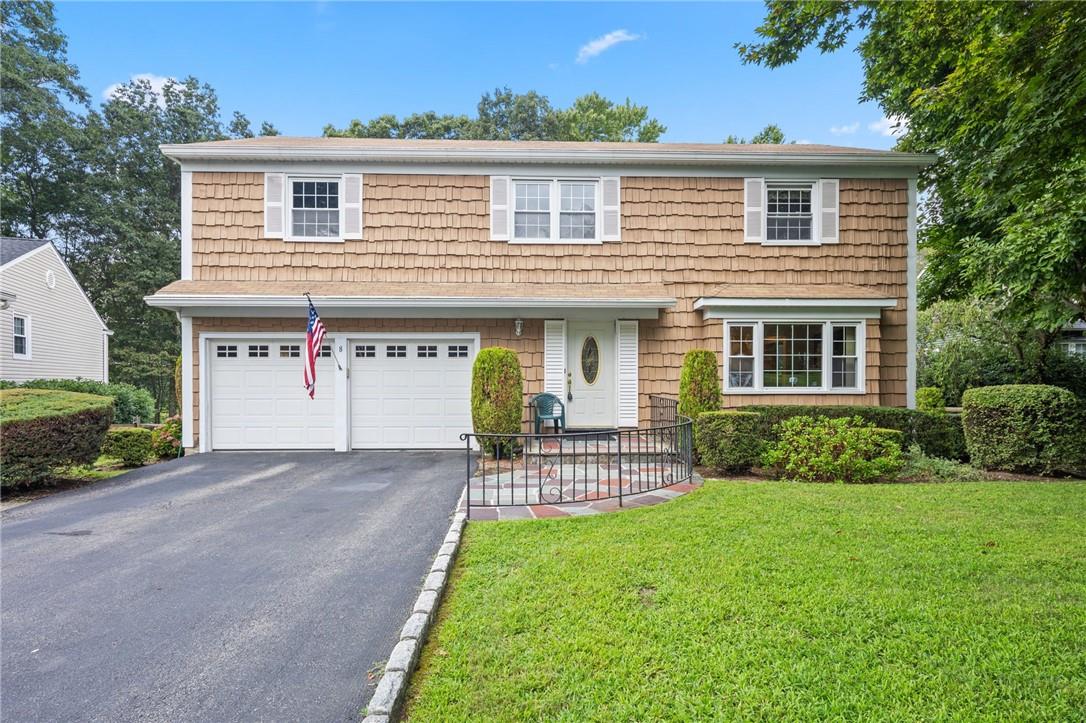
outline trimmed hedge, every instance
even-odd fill
[[[762,416],[758,413],[742,411],[714,411],[700,413],[694,422],[694,437],[696,446],[700,451],[702,463],[713,469],[728,472],[749,472],[752,467],[759,462],[765,442],[760,434]]]
[[[79,464],[90,464],[96,459],[113,416],[113,400],[107,397],[56,390],[18,389],[0,390],[0,486],[9,487],[38,482],[51,478],[56,467]]]
[[[473,427],[476,434],[520,434],[521,428],[523,397],[523,377],[518,356],[514,350],[501,347],[489,347],[479,351],[474,362],[472,371],[471,404]],[[493,453],[497,447],[504,452],[510,452],[512,444],[496,444],[491,440],[479,440],[486,453]]]
[[[837,418],[860,418],[876,427],[887,429],[895,429],[903,433],[905,447],[916,444],[929,456],[960,460],[967,459],[961,417],[944,413],[889,407],[862,406],[770,405],[752,405],[743,409],[761,413],[765,417],[761,433],[764,439],[771,442],[778,438],[774,428],[782,421],[797,416]]]
[[[696,420],[701,413],[719,410],[722,402],[721,383],[716,355],[712,350],[690,350],[685,354],[680,376],[678,413]]]
[[[916,390],[916,408],[923,411],[945,411],[946,403],[942,391],[937,387],[922,387]]]
[[[767,447],[763,457],[764,465],[771,468],[782,478],[802,482],[866,483],[894,477],[903,465],[901,442],[904,437],[900,430],[877,428],[859,417],[839,418],[798,416],[783,420],[777,428],[778,440]]]
[[[114,401],[114,422],[118,424],[135,424],[138,420],[143,423],[153,422],[155,409],[154,399],[148,391],[126,383],[106,383],[84,379],[37,379],[22,383],[20,387],[36,389],[52,389],[111,397]]]
[[[100,452],[103,456],[121,459],[125,466],[141,466],[147,462],[152,452],[152,434],[151,430],[139,427],[124,427],[111,429],[107,433]]]
[[[1047,474],[1058,471],[1082,471],[1086,466],[1086,413],[1081,402],[1069,391],[1058,387],[1043,385],[1002,385],[968,389],[963,396],[963,417],[966,443],[973,465],[986,469]]]

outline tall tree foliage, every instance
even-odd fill
[[[748,143],[757,144],[782,144],[786,143],[784,131],[777,124],[768,124],[760,131],[749,140],[730,134],[724,141],[725,144],[744,144]]]
[[[3,2],[0,8],[2,15],[2,72],[0,76],[0,199],[3,209],[1,225],[4,234],[43,237],[70,209],[74,151],[82,141],[77,117],[65,107],[65,101],[78,106],[88,103],[88,93],[79,85],[78,72],[66,57],[66,37],[56,29],[52,3],[43,2]]]
[[[1086,316],[1086,167],[1086,5],[1074,2],[884,2],[770,1],[765,21],[757,30],[763,42],[737,46],[744,61],[775,67],[794,62],[804,48],[814,45],[824,52],[836,51],[861,34],[857,49],[866,69],[862,98],[878,102],[886,114],[908,128],[897,148],[938,154],[938,159],[921,181],[931,191],[920,241],[928,263],[920,284],[924,301],[974,295],[992,300],[998,313],[1011,316],[1029,326],[1052,330],[1072,319]]]
[[[656,142],[667,129],[658,120],[649,117],[647,107],[633,104],[629,99],[619,105],[596,93],[590,93],[576,99],[568,109],[554,108],[547,97],[532,91],[522,94],[513,93],[509,88],[500,88],[481,97],[475,118],[464,115],[439,115],[432,111],[413,114],[400,119],[393,115],[382,115],[368,121],[354,120],[343,129],[328,125],[324,128],[325,136],[373,138],[517,140],[608,141],[629,141]]]

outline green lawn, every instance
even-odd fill
[[[977,483],[851,486],[709,482],[702,490],[660,506],[589,518],[470,524],[447,598],[408,696],[411,720],[703,720],[707,719],[1082,720],[1086,707],[1086,483]]]

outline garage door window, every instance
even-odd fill
[[[468,345],[450,345],[448,348],[448,354],[449,358],[468,358]]]
[[[251,358],[267,358],[269,355],[269,349],[268,345],[248,345],[248,356]]]
[[[391,358],[406,358],[406,345],[388,345],[386,348],[386,357]]]
[[[282,358],[295,358],[300,357],[300,345],[281,345],[279,348],[279,356]]]
[[[237,358],[237,345],[218,345],[216,351],[216,356],[219,358]]]
[[[322,345],[319,353],[318,354],[318,358],[330,358],[332,355],[332,350],[330,345]]]
[[[437,345],[419,345],[417,348],[417,354],[419,358],[437,358]]]
[[[355,356],[358,358],[376,358],[376,349],[375,345],[355,345]]]

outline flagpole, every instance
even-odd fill
[[[332,355],[333,360],[336,364],[338,370],[342,371],[343,367],[340,362],[334,348],[335,344],[334,343],[329,345]],[[313,303],[311,299],[310,292],[303,292],[303,294],[306,298],[310,306],[313,306]]]

